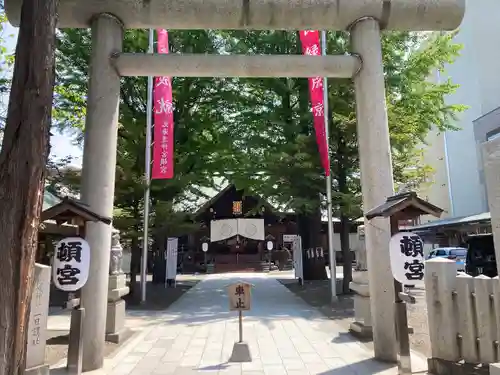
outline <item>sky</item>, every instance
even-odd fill
[[[61,134],[53,130],[53,135],[51,138],[51,157],[55,159],[63,158],[69,156],[73,157],[72,163],[70,164],[81,168],[82,158],[82,147],[72,144],[71,136],[67,134]],[[6,47],[9,53],[13,53],[15,50],[17,39],[18,29],[7,23],[4,26],[4,33],[6,37]],[[0,100],[6,105],[8,102],[8,95],[4,95]]]

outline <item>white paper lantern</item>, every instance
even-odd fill
[[[90,246],[83,238],[77,237],[68,237],[58,242],[55,248],[52,268],[53,280],[55,286],[60,290],[69,292],[73,292],[82,288],[88,279],[90,263]]]

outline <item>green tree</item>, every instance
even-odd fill
[[[175,143],[175,177],[170,180],[151,181],[151,206],[153,216],[165,206],[162,202],[179,203],[189,198],[189,193],[196,191],[198,186],[211,186],[213,172],[223,167],[219,157],[231,141],[220,129],[224,129],[223,118],[221,114],[231,96],[224,79],[174,77],[172,82],[174,103]],[[130,241],[132,252],[132,288],[140,265],[140,238],[143,232],[144,189],[147,183],[144,179],[147,81],[146,77],[127,77],[122,79],[115,193],[115,226],[122,231],[124,239]],[[90,34],[88,30],[72,29],[59,31],[57,56],[58,60],[55,110],[55,125],[60,130],[72,130],[77,140],[81,140],[84,126],[88,74],[89,52],[91,48]],[[171,53],[180,51],[192,53],[215,53],[222,48],[221,41],[211,31],[178,31],[169,33]],[[127,52],[145,52],[148,47],[147,33],[142,30],[128,30],[125,34],[123,49]],[[160,231],[155,230],[156,247],[163,247],[164,238],[160,238]],[[169,227],[170,222],[162,222],[162,227]],[[175,223],[173,215],[166,215]]]
[[[34,285],[35,269],[35,260],[40,214],[43,202],[43,192],[46,162],[48,158],[55,57],[56,0],[28,0],[23,2],[21,9],[20,28],[16,48],[16,59],[14,65],[7,117],[5,124],[0,159],[0,271],[3,281],[0,287],[0,375],[20,375],[25,373],[26,349],[31,296]]]
[[[14,62],[14,54],[6,48],[7,39],[13,38],[13,35],[8,34],[6,30],[7,20],[2,3],[0,6],[0,95],[4,95],[8,93],[10,89],[12,70]],[[0,143],[3,137],[3,131],[5,123],[7,108],[3,103],[0,103]]]
[[[321,209],[324,204],[325,181],[319,161],[310,111],[307,79],[212,79],[174,78],[176,143],[176,179],[169,181],[155,181],[152,185],[153,212],[157,202],[177,202],[188,197],[187,193],[201,185],[209,185],[216,174],[269,198],[282,207],[291,208],[297,213],[299,229],[305,248],[320,246]],[[456,88],[451,82],[437,84],[427,80],[432,72],[455,58],[460,48],[451,41],[452,34],[421,37],[421,33],[384,33],[382,43],[386,75],[387,101],[396,182],[420,181],[423,173],[429,173],[425,165],[409,172],[408,166],[415,165],[418,158],[414,148],[423,141],[432,125],[441,130],[450,129],[454,113],[463,110],[463,106],[445,106],[444,97]],[[345,289],[348,285],[350,270],[348,234],[351,221],[361,214],[354,89],[350,80],[329,80],[330,153],[332,168],[335,212],[341,219],[341,236],[346,268]],[[142,212],[143,158],[145,118],[145,80],[141,78],[126,78],[122,86],[122,99],[116,206],[120,209],[120,217],[135,223],[135,234],[140,233],[142,223],[137,213]],[[301,49],[297,32],[265,31],[199,32],[171,32],[172,51],[253,54],[301,54]],[[87,31],[71,30],[60,36],[59,58],[64,68],[59,70],[60,85],[56,110],[61,112],[59,124],[81,130],[84,110],[89,38]],[[329,54],[344,53],[350,48],[347,33],[338,32],[329,34],[328,49]],[[138,52],[146,49],[146,34],[141,31],[128,31],[124,50]],[[326,274],[320,264],[306,263],[306,278],[325,278]]]
[[[305,247],[316,247],[315,238],[319,238],[317,220],[320,194],[324,193],[325,189],[312,127],[312,117],[309,110],[307,85],[304,79],[268,79],[264,80],[237,80],[241,86],[237,121],[232,124],[233,136],[238,138],[238,148],[233,150],[237,155],[233,174],[238,176],[241,184],[246,184],[297,212]],[[430,129],[435,126],[441,131],[453,129],[452,123],[456,113],[465,108],[459,105],[447,106],[443,100],[457,88],[449,81],[439,84],[428,80],[435,70],[441,70],[459,54],[460,46],[452,42],[453,34],[434,34],[423,36],[417,33],[390,32],[382,35],[383,57],[386,75],[387,103],[395,179],[397,183],[419,182],[430,170],[419,162],[416,147],[423,142]],[[335,212],[341,219],[341,241],[345,267],[344,290],[348,291],[351,269],[349,245],[350,222],[361,215],[361,206],[354,89],[350,79],[328,81],[329,99],[330,151],[333,182],[333,201]],[[262,32],[240,32],[232,34],[234,42],[231,52],[268,54],[285,53],[300,53],[297,33],[282,31],[266,31]],[[349,50],[349,40],[346,32],[329,33],[328,54],[342,54]],[[417,169],[409,170],[409,166],[420,165]],[[316,274],[308,277],[320,278],[325,276]],[[310,226],[310,231],[302,230],[304,226]]]

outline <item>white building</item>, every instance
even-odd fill
[[[439,78],[443,80],[451,78],[453,82],[460,85],[456,93],[447,98],[447,104],[463,104],[469,107],[460,117],[456,124],[461,130],[443,133],[431,132],[428,137],[429,146],[425,148],[425,160],[435,171],[432,186],[423,189],[421,194],[431,202],[444,208],[443,218],[468,216],[488,211],[481,157],[478,145],[500,132],[500,70],[498,64],[500,60],[500,48],[495,47],[500,43],[500,23],[498,17],[500,13],[500,2],[496,0],[485,0],[475,1],[467,0],[467,6],[464,20],[455,41],[463,45],[461,55],[456,62],[448,67],[446,73]]]

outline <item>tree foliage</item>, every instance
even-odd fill
[[[166,210],[157,217],[170,217],[179,203],[202,194],[200,187],[212,185],[214,176],[219,176],[262,195],[282,208],[290,208],[304,217],[301,223],[317,223],[303,232],[306,246],[313,247],[318,245],[320,226],[317,222],[325,202],[325,182],[319,160],[312,124],[307,79],[182,78],[173,77],[175,136],[175,178],[167,181],[155,181],[151,184],[153,208]],[[390,32],[383,34],[382,43],[387,95],[387,105],[395,179],[397,183],[417,185],[432,172],[423,163],[417,149],[433,126],[442,131],[452,129],[452,119],[464,107],[446,105],[443,98],[457,88],[449,81],[437,83],[429,79],[436,70],[441,70],[457,56],[460,48],[452,42],[453,34],[429,34]],[[116,225],[127,231],[137,241],[142,229],[141,213],[143,208],[145,127],[146,123],[146,78],[127,78],[122,79],[116,194]],[[349,221],[361,215],[359,167],[356,132],[355,93],[350,79],[328,81],[330,148],[334,210],[348,229]],[[90,36],[88,30],[65,30],[58,34],[58,63],[55,112],[57,120],[55,124],[61,129],[74,129],[77,137],[81,135],[84,123]],[[172,31],[170,35],[172,53],[301,54],[298,32],[279,31]],[[125,35],[124,50],[128,52],[144,52],[147,48],[147,34],[142,30],[128,30]],[[328,54],[342,54],[350,49],[348,34],[342,32],[329,33]]]
[[[233,173],[238,175],[242,181],[258,187],[265,195],[274,197],[281,203],[295,209],[308,207],[307,197],[300,192],[313,190],[316,195],[325,191],[313,135],[312,118],[307,102],[304,106],[304,96],[308,100],[307,84],[304,79],[283,79],[239,80],[238,84],[244,87],[240,92],[238,116],[232,125],[233,135],[238,146],[234,151],[239,151]],[[383,34],[382,42],[386,81],[387,103],[395,180],[400,184],[419,177],[410,166],[419,165],[418,172],[424,174],[430,171],[418,162],[421,157],[416,151],[416,146],[421,145],[432,126],[442,131],[453,129],[454,116],[465,108],[459,105],[446,105],[444,101],[445,96],[453,93],[456,88],[450,81],[439,83],[429,80],[435,71],[444,69],[445,64],[453,62],[460,50],[460,46],[452,42],[453,34],[434,34],[423,36],[417,33],[389,32]],[[351,80],[338,79],[328,81],[329,102],[330,150],[335,195],[340,196],[338,176],[345,174],[348,180],[346,184],[351,195],[359,195],[359,169],[356,134],[355,94]],[[259,32],[240,32],[231,48],[231,52],[268,54],[287,53],[300,53],[297,33],[282,31],[263,31]],[[349,40],[346,32],[329,33],[328,54],[339,54],[349,50]],[[354,204],[351,217],[359,214],[358,204]]]
[[[4,95],[8,93],[10,89],[12,71],[14,60],[14,53],[7,48],[7,40],[14,37],[8,33],[6,29],[7,23],[7,19],[2,5],[0,7],[0,95]],[[0,142],[2,141],[7,109],[6,103],[0,102]]]
[[[226,156],[231,140],[224,131],[223,113],[231,98],[231,91],[227,89],[225,79],[174,77],[172,82],[174,102],[175,144],[175,177],[170,180],[151,181],[151,200],[153,213],[157,218],[166,216],[172,219],[172,206],[181,204],[193,196],[199,195],[199,186],[211,186],[213,182],[212,176],[214,172],[223,168],[222,161]],[[117,157],[115,196],[115,226],[120,229],[125,240],[130,240],[135,254],[139,252],[139,242],[143,229],[144,190],[147,185],[145,178],[145,149],[147,81],[146,77],[127,77],[122,79]],[[56,118],[55,125],[60,130],[72,130],[77,140],[81,141],[84,128],[89,63],[91,44],[89,30],[71,29],[58,32],[57,71],[57,81],[54,113]],[[171,54],[180,51],[195,53],[217,53],[223,46],[224,41],[218,39],[211,31],[178,31],[169,34]],[[140,30],[127,30],[122,48],[127,52],[145,52],[148,47],[147,32]],[[133,256],[133,271],[137,272],[138,258]],[[170,222],[160,224],[171,229]]]
[[[231,126],[236,145],[234,164],[229,170],[232,178],[267,197],[272,197],[282,206],[312,217],[317,216],[318,206],[325,203],[325,185],[313,132],[313,122],[309,107],[307,83],[305,79],[278,78],[257,80],[239,79],[236,84],[240,86],[238,104]],[[435,71],[444,69],[445,64],[453,62],[461,47],[452,42],[453,34],[425,34],[398,32],[383,33],[382,43],[390,136],[393,158],[394,177],[397,185],[418,186],[433,172],[423,162],[417,146],[423,143],[430,129],[434,127],[441,131],[453,129],[454,116],[465,108],[458,105],[446,105],[443,99],[457,88],[449,81],[439,83],[429,79]],[[351,79],[328,80],[330,150],[334,211],[341,218],[342,228],[341,239],[344,255],[350,254],[348,241],[349,221],[362,215],[356,120],[355,94]],[[231,53],[286,54],[301,53],[297,32],[279,31],[232,32]],[[348,34],[343,32],[329,33],[328,54],[341,54],[350,50]],[[319,237],[318,233],[300,233],[305,237]],[[303,241],[307,247],[315,247],[317,242]]]

